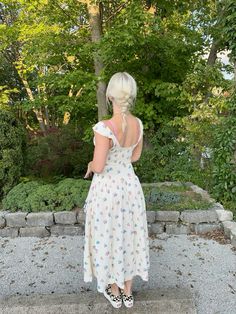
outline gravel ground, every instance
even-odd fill
[[[133,290],[160,288],[188,287],[195,296],[195,302],[199,314],[236,314],[236,250],[219,235],[204,237],[197,235],[169,235],[164,233],[155,237],[150,237],[150,260],[151,264],[149,281],[145,282],[137,275],[134,280]],[[0,298],[12,295],[28,295],[42,293],[76,293],[87,290],[96,290],[96,279],[91,283],[83,283],[83,236],[52,236],[48,238],[27,237],[23,238],[0,238]]]

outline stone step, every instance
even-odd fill
[[[147,289],[143,291],[133,291],[134,299],[134,306],[131,308],[126,308],[123,303],[121,309],[115,309],[103,295],[102,293],[92,291],[75,294],[45,294],[25,296],[10,296],[0,300],[0,314],[68,314],[110,314],[118,312],[122,314],[126,313],[133,314],[196,314],[197,312],[193,298],[193,295],[186,289],[178,288],[168,289]]]

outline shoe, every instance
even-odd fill
[[[107,287],[106,287],[104,291],[104,295],[112,305],[115,308],[120,308],[122,305],[122,299],[121,294],[117,295],[114,295],[111,290],[111,286],[109,283]]]
[[[120,289],[121,293],[121,296],[125,306],[128,308],[132,307],[134,303],[134,299],[133,294],[128,295],[124,294],[124,290],[122,289]]]

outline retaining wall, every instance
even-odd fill
[[[221,204],[216,202],[209,196],[207,192],[190,182],[186,183],[196,192],[201,194],[203,198],[213,201],[212,207],[206,210],[160,211],[147,211],[148,235],[159,234],[164,232],[170,234],[189,234],[193,232],[197,234],[221,229],[230,240],[232,245],[236,247],[236,221],[233,221],[233,214],[230,210],[225,210]],[[48,212],[39,212],[35,213],[0,211],[0,237],[25,237],[29,236],[42,237],[53,235],[57,236],[62,235],[84,235],[85,217],[83,210],[79,208],[76,208],[72,211]],[[176,182],[164,182],[153,184],[142,184],[142,186],[149,185],[153,186],[168,185],[182,185],[182,183]]]

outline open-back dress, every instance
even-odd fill
[[[132,152],[142,137],[143,133],[143,125],[141,120],[136,117],[139,123],[139,137],[137,143],[128,147],[121,147],[116,137],[109,127],[102,121],[97,122],[93,127],[93,130],[102,135],[112,139],[113,145],[109,150],[104,168],[101,173],[94,173],[88,194],[85,201],[83,208],[85,214],[85,232],[83,264],[84,276],[84,282],[91,282],[94,275],[97,279],[97,290],[103,293],[107,285],[111,283],[116,283],[120,288],[124,289],[124,281],[132,279],[138,274],[144,281],[148,281],[148,273],[150,265],[149,258],[149,243],[146,212],[146,207],[144,195],[141,184],[138,177],[135,173],[131,162]],[[96,145],[94,136],[93,143]]]

